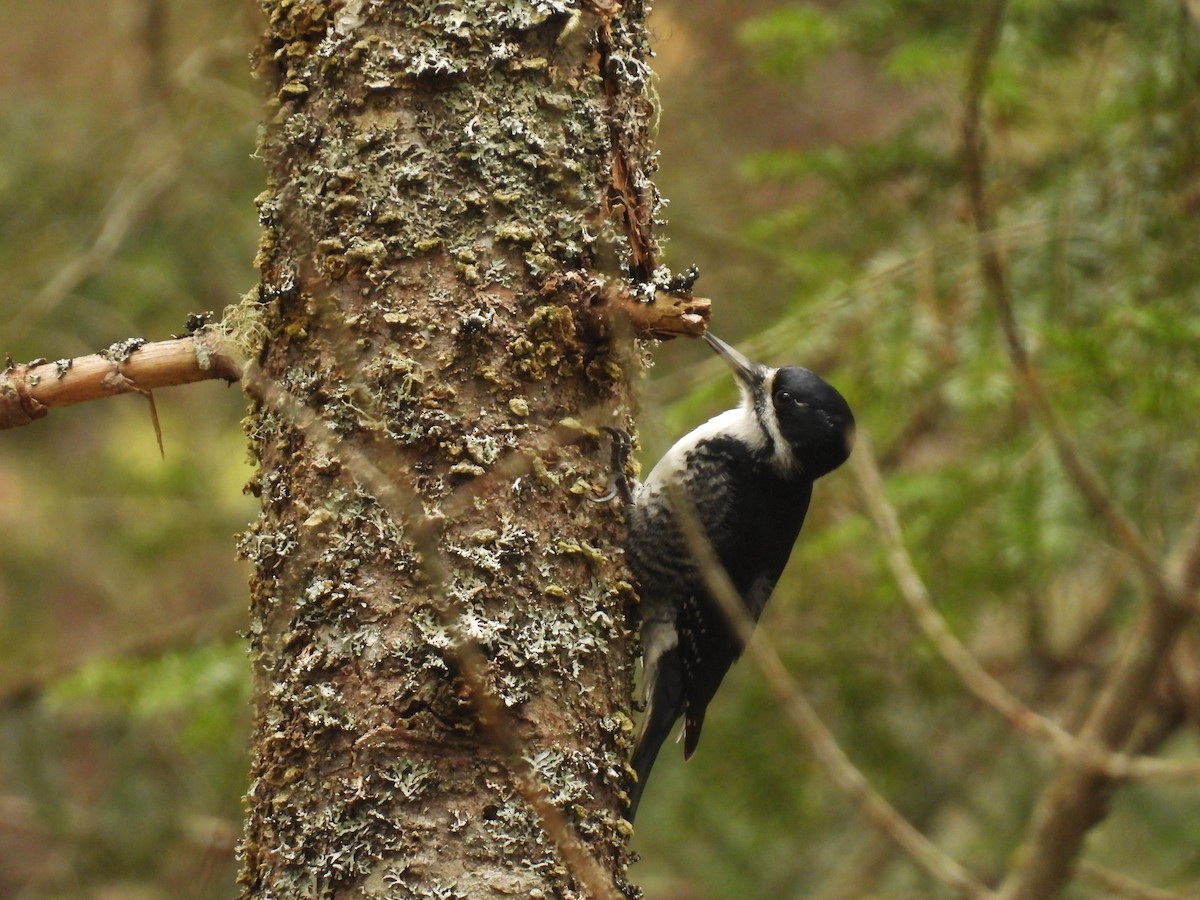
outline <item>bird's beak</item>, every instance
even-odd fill
[[[705,332],[704,338],[714,350],[733,370],[739,381],[752,391],[761,386],[770,370],[765,366],[750,360],[733,347],[716,337],[710,332]]]

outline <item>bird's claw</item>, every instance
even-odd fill
[[[605,491],[601,496],[589,498],[596,503],[607,503],[619,496],[626,506],[633,504],[633,494],[628,478],[625,473],[625,467],[631,452],[631,439],[628,431],[605,425],[599,428],[609,434],[612,440],[611,460],[610,464],[611,470]]]

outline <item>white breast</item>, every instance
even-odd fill
[[[701,443],[719,435],[743,442],[749,447],[760,449],[766,444],[767,438],[759,424],[753,408],[743,404],[736,408],[719,414],[690,432],[675,443],[653,468],[641,486],[639,496],[650,497],[661,491],[663,485],[672,482],[679,483],[687,465],[688,454]]]

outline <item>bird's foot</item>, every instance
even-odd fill
[[[612,440],[611,459],[610,466],[611,470],[605,492],[601,496],[590,498],[595,503],[605,503],[619,497],[627,507],[633,503],[633,494],[629,479],[625,472],[625,468],[631,453],[631,439],[628,432],[611,426],[600,426],[601,429],[609,434]]]

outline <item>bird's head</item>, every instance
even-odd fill
[[[734,348],[707,332],[704,337],[718,355],[733,369],[743,395],[743,407],[752,412],[764,439],[761,445],[770,456],[772,465],[783,474],[801,474],[814,480],[837,468],[848,458],[853,444],[855,428],[854,417],[846,401],[838,391],[810,370],[793,366],[773,368],[752,361]]]

